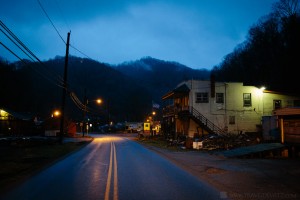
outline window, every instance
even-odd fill
[[[273,100],[273,105],[274,109],[278,109],[281,108],[281,100]]]
[[[235,116],[229,116],[229,124],[235,124]]]
[[[196,93],[196,103],[208,103],[209,102],[208,99],[208,93]]]
[[[224,93],[216,93],[216,103],[224,103]]]
[[[244,93],[243,96],[243,101],[244,107],[248,107],[252,105],[251,100],[251,93]]]

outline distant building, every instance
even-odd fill
[[[162,97],[164,103],[163,114],[163,121],[162,128],[165,133],[170,134],[174,137],[181,135],[191,137],[204,135],[210,133],[215,133],[219,134],[232,133],[236,134],[244,132],[262,132],[262,116],[271,116],[273,111],[277,109],[288,107],[300,106],[300,97],[270,91],[252,86],[246,86],[239,82],[221,82],[193,80],[189,80],[179,84],[175,89],[169,92]]]
[[[19,113],[5,108],[0,108],[0,135],[5,136],[11,136],[30,135],[34,135],[39,133],[39,128],[37,124],[35,124],[34,120],[31,115]]]

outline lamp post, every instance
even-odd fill
[[[61,114],[62,113],[58,110],[56,110],[52,113],[51,117],[59,117]]]
[[[152,131],[151,129],[152,133],[152,136],[155,136],[155,132],[154,132],[153,128],[155,128],[155,117],[156,113],[154,110],[152,113],[153,118],[152,116]]]
[[[88,100],[85,96],[84,103],[84,111],[83,115],[82,134],[83,138],[85,133],[85,128],[88,132],[88,124],[86,122],[87,104],[88,106],[89,102],[96,102],[98,104],[102,104],[102,99],[99,98],[94,100]]]

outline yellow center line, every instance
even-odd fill
[[[113,188],[114,186],[113,193],[113,198],[114,200],[118,200],[118,186],[117,169],[117,165],[116,152],[116,148],[114,143],[112,141],[111,143],[110,158],[108,174],[107,182],[106,187],[105,196],[105,200],[109,200],[110,190],[111,183],[112,177],[112,166],[114,163],[114,183]]]
[[[117,170],[117,165],[116,152],[116,148],[114,143],[113,142],[114,146],[114,200],[118,200],[118,185]]]
[[[112,146],[111,144],[110,156],[110,160],[108,174],[107,182],[106,187],[105,196],[105,200],[109,200],[109,195],[111,182],[112,166],[112,155],[113,151]]]

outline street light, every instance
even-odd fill
[[[89,103],[90,102],[96,102],[98,104],[102,104],[102,99],[98,98],[97,99],[91,100],[85,99],[84,106],[83,122],[82,127],[83,125],[82,130],[82,134],[84,138],[84,134],[86,128],[87,132],[89,128],[88,125],[87,123],[86,125],[86,118],[87,106]]]
[[[58,110],[55,110],[52,115],[52,117],[59,117],[61,114],[62,113]]]
[[[99,104],[103,103],[102,102],[102,99],[98,99],[95,101]]]
[[[91,100],[86,100],[86,104],[89,104],[89,102],[96,102],[98,104],[102,104],[102,99],[98,98],[99,99]]]

